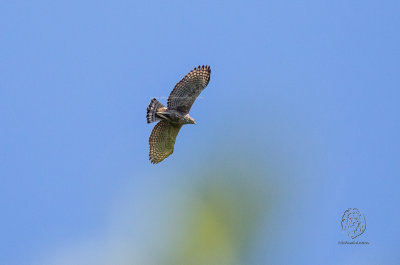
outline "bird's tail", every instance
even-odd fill
[[[155,122],[156,121],[160,119],[156,114],[159,109],[161,108],[165,108],[166,107],[157,100],[158,99],[153,98],[150,103],[148,107],[147,108],[147,123]]]

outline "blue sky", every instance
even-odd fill
[[[90,264],[95,253],[102,249],[116,249],[104,259],[111,264],[154,264],[146,255],[167,242],[157,244],[156,235],[143,232],[155,229],[152,220],[163,220],[175,206],[175,194],[188,194],[197,184],[201,175],[212,163],[229,168],[241,167],[256,168],[265,189],[277,195],[271,220],[260,226],[246,253],[247,264],[354,264],[359,261],[365,264],[396,264],[400,257],[397,248],[400,242],[399,182],[400,86],[400,3],[396,1],[148,1],[3,1],[0,10],[0,181],[0,264],[79,264],[64,257],[79,257],[81,264]],[[156,97],[165,104],[171,88],[191,69],[203,63],[212,67],[211,82],[190,111],[198,125],[183,127],[178,137],[174,154],[159,165],[148,163],[148,137],[153,126],[146,124],[145,111],[151,98]],[[354,206],[364,212],[368,229],[359,239],[371,243],[367,246],[343,246],[336,243],[347,238],[340,229],[340,219],[344,211]],[[144,239],[150,242],[132,261],[118,244],[127,247],[141,245]],[[117,235],[122,227],[144,233],[122,243]],[[264,172],[271,167],[280,174],[265,177]]]

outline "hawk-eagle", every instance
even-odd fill
[[[177,83],[168,98],[167,107],[160,103],[157,99],[153,98],[147,108],[147,124],[159,120],[160,120],[155,126],[149,138],[149,144],[150,148],[149,155],[149,159],[151,163],[155,164],[160,162],[173,153],[176,138],[181,127],[185,124],[196,124],[195,120],[188,115],[192,105],[201,92],[207,85],[210,79],[211,70],[209,66],[199,66],[189,72],[182,80]]]

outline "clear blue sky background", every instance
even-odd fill
[[[400,1],[77,1],[2,1],[0,6],[0,265],[43,264],[59,253],[74,253],[70,246],[104,240],[102,235],[109,233],[111,216],[126,194],[138,204],[154,196],[160,198],[180,183],[191,181],[186,172],[207,167],[206,159],[215,155],[224,160],[223,150],[230,150],[226,160],[247,157],[261,165],[267,163],[279,165],[286,173],[279,180],[284,187],[279,194],[284,203],[276,205],[280,210],[273,227],[274,235],[260,233],[250,252],[248,264],[398,264],[400,239],[400,163],[399,158],[400,140]],[[190,112],[199,125],[181,129],[173,155],[157,166],[149,164],[147,139],[153,127],[145,122],[146,107],[153,96],[165,103],[171,89],[188,71],[199,64],[211,65],[212,71],[211,82]],[[367,218],[367,230],[358,240],[371,242],[369,246],[343,246],[336,243],[347,238],[340,229],[340,217],[349,206],[359,208]],[[96,251],[79,248],[82,257]],[[152,218],[164,218],[162,212]]]

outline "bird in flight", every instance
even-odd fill
[[[204,88],[208,85],[210,78],[211,70],[209,66],[199,66],[189,72],[182,80],[177,83],[168,98],[167,107],[160,103],[157,99],[153,98],[147,108],[147,123],[154,122],[160,120],[153,129],[149,139],[149,147],[150,145],[149,158],[150,162],[154,164],[159,163],[173,153],[175,141],[181,127],[185,124],[196,124],[195,120],[189,116],[189,112],[194,102]]]

